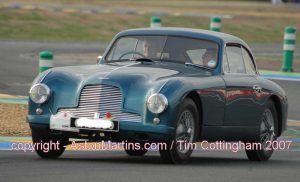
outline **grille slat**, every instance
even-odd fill
[[[81,91],[88,92],[95,92],[99,91],[106,92],[113,92],[117,93],[119,92],[113,89],[106,88],[100,89],[94,88],[92,89],[84,89]]]
[[[124,121],[141,122],[141,117],[139,114],[124,112],[121,111],[122,98],[122,94],[119,88],[117,87],[106,85],[89,85],[91,86],[86,86],[82,89],[79,100],[79,104],[77,108],[65,108],[59,109],[59,111],[72,112],[75,116],[80,117],[85,117],[92,118],[94,117],[94,113],[98,112],[102,116],[107,112],[111,112],[113,117],[114,118],[120,121]]]
[[[100,92],[104,93],[108,93],[112,94],[121,95],[115,92],[105,92],[98,90],[100,91],[94,92],[85,92],[85,94],[80,95],[86,97],[87,97],[91,94],[96,95],[101,95]]]
[[[116,106],[120,106],[121,104],[121,102],[112,103],[109,101],[105,101],[107,102],[90,102],[80,103],[80,106],[84,106],[95,105],[99,105],[99,104],[105,107],[106,107],[106,104],[109,104],[109,106],[113,105]]]
[[[96,96],[100,97],[104,94],[106,93],[100,94],[95,94],[91,93],[88,95],[83,95],[82,94],[81,99],[90,98],[94,98],[92,97]],[[110,98],[114,98],[117,99],[121,97],[121,95],[118,95],[116,93],[115,96],[111,96]],[[115,93],[108,93],[105,95],[109,94],[113,94]],[[90,96],[91,95],[93,96]]]

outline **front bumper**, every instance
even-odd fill
[[[165,141],[169,139],[174,135],[175,131],[174,127],[170,127],[165,125],[157,125],[146,123],[141,122],[137,122],[119,121],[119,132],[106,132],[99,130],[92,130],[87,133],[91,135],[101,133],[106,133],[110,136],[110,140],[133,140],[137,141],[141,140],[146,141]],[[48,135],[55,134],[61,135],[65,137],[80,138],[84,138],[81,132],[67,131],[51,130],[49,126],[50,120],[50,115],[27,115],[27,121],[29,122],[31,129],[37,130],[41,134]]]

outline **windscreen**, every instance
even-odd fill
[[[126,36],[120,38],[114,43],[106,57],[106,62],[113,62],[134,60],[142,58],[150,59],[154,61],[166,61],[182,63],[190,63],[208,67],[213,68],[217,65],[218,47],[217,43],[210,41],[206,40],[183,37],[171,36]]]

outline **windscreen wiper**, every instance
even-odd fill
[[[112,60],[106,61],[110,63],[113,62],[121,62],[132,61],[129,59],[118,59],[116,60]]]
[[[134,61],[143,63],[144,62],[155,62],[153,60],[146,58],[133,58],[129,59],[124,59],[112,60],[108,61],[109,63],[118,62],[119,62]]]
[[[191,66],[199,68],[201,68],[209,70],[213,70],[213,69],[205,66],[191,63],[187,62],[184,64],[187,66]]]

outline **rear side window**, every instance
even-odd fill
[[[229,73],[230,72],[229,67],[228,60],[227,59],[227,55],[225,51],[223,53],[223,62],[222,60],[223,64],[223,70],[225,73]]]
[[[233,46],[227,46],[226,50],[227,52],[228,62],[230,73],[246,73],[245,67],[244,65],[242,51],[241,47]]]
[[[249,54],[249,53],[246,49],[242,48],[243,55],[245,67],[246,68],[246,72],[249,74],[256,74],[255,67],[252,59],[250,55]]]

